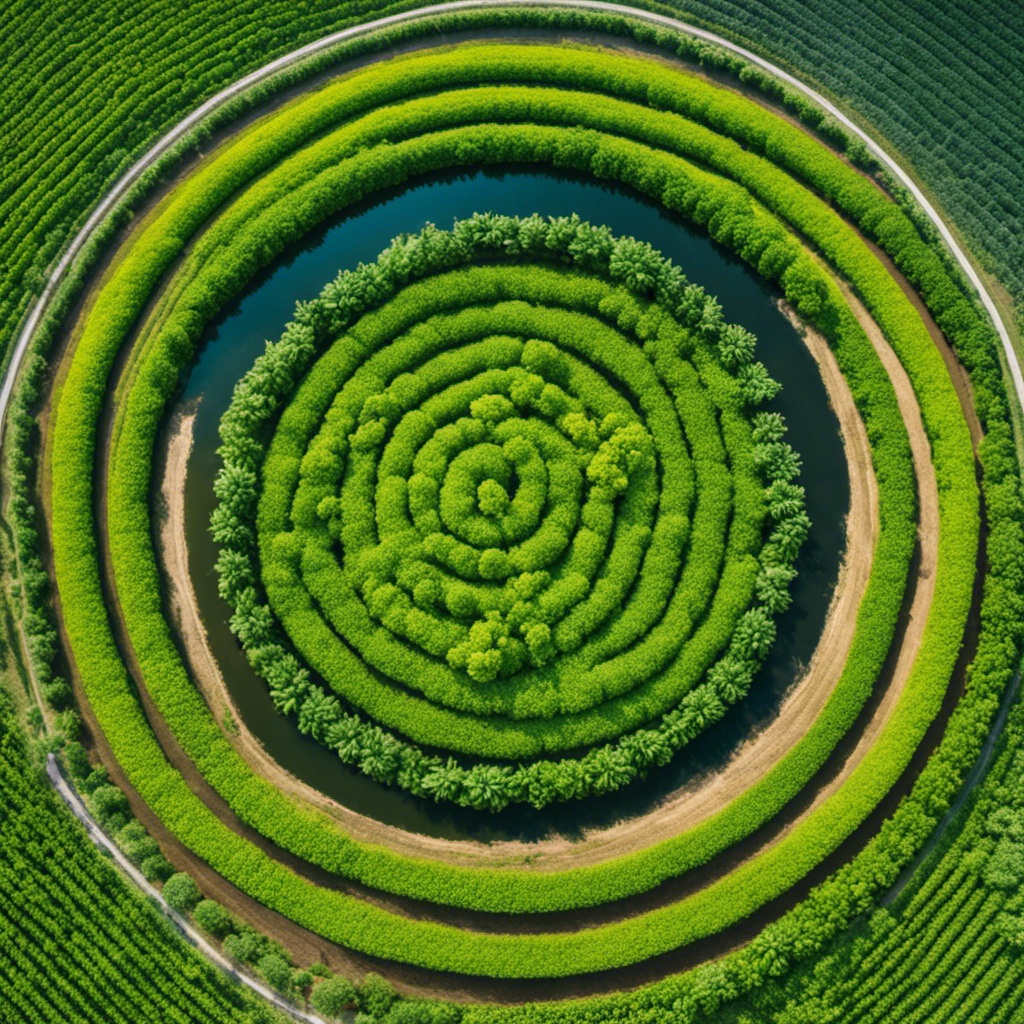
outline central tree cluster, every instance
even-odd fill
[[[244,380],[224,421],[225,460],[213,530],[226,546],[219,563],[223,593],[236,607],[232,625],[282,710],[298,712],[300,727],[376,777],[421,793],[494,809],[519,798],[537,803],[613,790],[670,756],[744,695],[775,637],[772,614],[787,606],[792,564],[807,529],[797,456],[785,442],[781,416],[750,411],[778,389],[755,358],[754,336],[722,321],[720,306],[648,246],[572,219],[477,217],[446,233],[432,229],[394,243],[375,264],[341,276],[299,316]],[[486,760],[468,767],[423,752],[420,744]]]

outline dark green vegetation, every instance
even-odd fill
[[[834,1020],[889,1024],[940,1021],[956,1024],[983,1024],[1017,1020],[1024,997],[1024,961],[1021,957],[1021,884],[1024,879],[1024,862],[1021,858],[1022,806],[1019,781],[1024,767],[1020,751],[1024,722],[1019,704],[1012,710],[1005,734],[1006,748],[977,790],[977,799],[961,830],[949,834],[933,858],[894,904],[878,911],[855,928],[821,960],[798,970],[773,990],[761,993],[756,1006],[736,1007],[722,1019],[744,1024],[754,1021]]]
[[[342,27],[416,5],[368,3],[346,9],[325,0],[311,0],[300,9],[279,0],[217,2],[184,12],[173,0],[147,5],[131,18],[122,4],[97,3],[84,18],[76,8],[19,1],[6,4],[10,29],[4,44],[18,70],[0,83],[0,109],[11,112],[4,120],[7,160],[0,190],[5,288],[0,307],[0,334],[5,348],[30,295],[38,289],[47,266],[104,189],[160,133],[211,94],[269,60]],[[817,0],[811,5],[735,5],[724,0],[698,0],[682,6],[663,5],[664,11],[693,19],[791,65],[805,80],[821,82],[907,155],[976,246],[990,255],[1003,279],[1021,299],[1021,210],[1013,187],[1021,157],[1021,125],[1014,108],[1023,88],[1019,63],[1024,27],[997,4],[966,0],[934,10],[923,20],[915,3],[874,0]]]
[[[376,918],[352,940],[355,917],[341,898],[316,922],[364,947],[383,951],[402,930],[430,962],[492,973],[580,970],[669,947],[744,914],[765,896],[784,888],[866,814],[900,771],[934,713],[952,666],[970,592],[978,514],[967,435],[942,367],[902,299],[831,215],[734,148],[726,153],[728,172],[847,273],[891,338],[918,392],[940,476],[940,590],[909,694],[870,762],[826,813],[796,832],[795,840],[727,881],[702,902],[690,901],[566,942],[563,934],[463,941],[441,925]],[[585,1008],[469,1011],[467,1019],[602,1019],[613,1012],[636,1019],[685,1020],[716,1009],[722,1000],[756,988],[768,1000],[782,987],[757,988],[823,947],[912,856],[945,806],[974,754],[1016,659],[1020,617],[1019,570],[1021,546],[1016,467],[992,338],[908,222],[850,174],[818,162],[795,141],[734,122],[735,109],[719,124],[703,109],[699,116],[815,185],[890,252],[920,289],[973,375],[986,437],[981,453],[988,516],[990,565],[979,650],[967,695],[954,714],[942,745],[906,804],[863,853],[779,925],[768,929],[747,950],[708,969]],[[495,157],[564,162],[628,181],[688,214],[782,285],[799,308],[828,334],[852,382],[873,436],[876,469],[896,515],[888,557],[880,548],[872,583],[883,600],[870,605],[884,632],[871,630],[866,600],[861,633],[883,652],[898,608],[911,536],[912,493],[903,439],[884,385],[863,350],[864,340],[835,291],[761,208],[730,201],[729,190],[692,176],[692,187],[669,194],[666,175],[685,172],[645,144],[686,148],[685,139],[665,135],[647,115],[630,125],[630,145],[615,137],[625,118],[593,101],[592,136],[556,140],[560,124],[584,124],[583,111],[552,99],[537,105],[537,121],[506,132],[474,129],[472,105],[435,111],[423,103],[421,127],[466,120],[435,148],[406,146],[409,156],[468,164]],[[54,452],[61,497],[54,510],[59,546],[86,571],[67,570],[61,590],[76,652],[89,667],[90,696],[119,758],[157,812],[235,878],[261,875],[257,896],[306,917],[308,892],[219,828],[159,753],[103,630],[102,593],[89,577],[96,550],[81,529],[89,517],[91,423],[100,404],[103,372],[73,380],[74,366],[62,394]],[[155,334],[118,426],[118,451],[112,473],[111,518],[125,528],[112,545],[119,587],[147,689],[214,786],[238,798],[252,816],[322,858],[321,823],[292,810],[249,777],[222,743],[203,706],[171,662],[173,647],[152,618],[153,572],[148,534],[147,466],[160,403],[174,385],[175,360],[186,359],[196,324],[185,316],[180,333]],[[78,348],[88,356],[112,360],[132,302],[144,302],[166,248],[134,253],[101,316]],[[388,862],[336,837],[337,865],[395,891],[426,886],[439,904],[457,899],[448,886],[460,872]],[[992,891],[1015,885],[1012,860],[1013,822],[987,818],[973,870]],[[808,778],[829,748],[819,735],[781,774],[792,780]],[[238,282],[221,279],[192,309],[200,320],[225,299]],[[673,850],[655,848],[643,859],[655,874],[679,869]],[[837,720],[852,721],[874,678],[867,672]],[[486,880],[479,893],[516,890],[529,872]],[[572,60],[544,73],[579,86]],[[999,941],[1012,934],[1015,906],[997,916]],[[364,184],[376,187],[388,177],[367,156]],[[634,864],[610,863],[604,873],[635,879]],[[607,90],[629,98],[629,75]],[[763,786],[761,795],[786,793],[785,784]],[[596,899],[588,888],[565,906]],[[763,820],[763,798],[746,818]],[[715,822],[717,842],[733,834]],[[700,151],[701,160],[717,157],[714,147]],[[537,80],[510,61],[514,74]],[[601,90],[600,73],[588,84]],[[258,258],[272,258],[273,243]]]
[[[2,1019],[75,1024],[157,1020],[179,1022],[240,1022],[246,1018],[246,1004],[239,989],[208,964],[201,955],[185,948],[177,934],[97,856],[26,752],[24,739],[14,724],[9,698],[0,694],[0,833],[4,837],[0,847],[0,916]]]
[[[843,108],[853,112],[916,175],[950,217],[985,264],[1010,291],[1020,311],[1024,306],[1024,244],[1020,230],[1024,217],[1019,168],[1024,157],[1024,125],[1017,112],[1024,89],[1024,67],[1018,57],[1024,37],[1024,20],[1018,10],[992,0],[974,0],[930,6],[884,0],[814,0],[810,3],[785,2],[753,6],[704,0],[685,3],[685,14],[816,83]]]
[[[807,529],[800,488],[792,482],[799,464],[778,414],[757,415],[752,436],[741,411],[772,393],[772,383],[754,361],[753,336],[722,323],[718,306],[644,245],[577,223],[482,217],[395,243],[374,266],[341,276],[266,355],[239,388],[223,423],[225,462],[213,532],[226,543],[220,561],[222,591],[236,608],[234,628],[281,706],[293,708],[302,727],[372,776],[426,795],[498,810],[512,799],[580,798],[619,787],[672,753],[742,696],[774,636],[770,615],[787,605],[791,565]],[[649,719],[688,693],[729,644],[705,683],[656,729],[633,733],[614,748],[597,748],[580,761],[536,762],[513,773],[499,766],[460,769],[363,723],[314,686],[284,646],[272,647],[256,591],[255,511],[262,426],[287,399],[279,382],[299,378],[321,336],[330,337],[340,321],[346,332],[316,365],[283,414],[266,468],[260,531],[267,589],[296,647],[342,696],[432,747],[519,758],[543,747],[580,746]],[[453,272],[453,268],[496,259],[569,261],[598,280],[532,265]],[[421,281],[358,320],[368,296],[391,296],[413,266]],[[380,682],[396,670],[430,701]],[[759,566],[756,558],[766,497],[772,529]],[[330,331],[316,326],[321,310],[330,317]],[[707,620],[686,642],[713,599]],[[310,441],[326,412],[328,426]],[[352,452],[349,469],[335,456]],[[610,383],[624,381],[628,400]],[[760,604],[743,613],[756,591]]]

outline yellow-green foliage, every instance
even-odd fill
[[[396,891],[479,906],[575,905],[638,891],[701,860],[762,823],[815,772],[866,700],[891,636],[913,539],[911,477],[895,404],[870,348],[832,287],[775,218],[747,196],[745,186],[772,202],[773,166],[731,144],[728,181],[661,150],[606,134],[527,124],[468,126],[402,142],[403,134],[443,124],[442,105],[420,100],[369,117],[393,133],[390,145],[358,151],[360,121],[349,122],[347,160],[325,135],[321,174],[303,188],[295,222],[252,215],[263,206],[254,190],[224,216],[225,245],[247,255],[245,266],[194,297],[180,339],[185,352],[199,322],[310,219],[417,170],[487,161],[529,160],[598,171],[640,188],[694,219],[780,285],[832,341],[869,426],[883,507],[876,562],[844,678],[812,730],[759,784],[696,831],[598,868],[545,876],[448,869],[361,850],[312,813],[292,808],[282,796],[256,780],[232,753],[185,677],[162,623],[148,530],[148,462],[160,407],[172,385],[171,362],[155,359],[151,377],[141,374],[124,417],[111,479],[112,553],[128,626],[147,687],[186,749],[242,816],[285,846]],[[957,654],[973,578],[979,510],[969,440],[946,370],[912,308],[855,235],[809,190],[795,190],[778,213],[842,265],[908,367],[929,433],[940,481],[940,554],[935,599],[912,679],[869,755],[838,790],[770,851],[692,897],[636,918],[572,935],[473,935],[390,915],[300,880],[219,824],[164,760],[135,698],[106,623],[92,528],[92,466],[96,422],[112,358],[156,280],[203,218],[228,194],[212,185],[231,178],[214,160],[168,209],[163,224],[141,235],[92,308],[57,408],[53,445],[54,555],[66,622],[79,669],[101,726],[132,783],[181,839],[243,889],[302,923],[366,952],[471,973],[523,976],[580,972],[640,959],[722,928],[793,884],[864,820],[905,766],[939,703]],[[972,689],[934,763],[892,825],[829,886],[800,909],[801,937],[813,946],[864,908],[924,839],[970,755],[1017,638],[1004,611],[1012,602],[1004,573],[1000,603],[991,606]],[[987,337],[909,236],[900,215],[879,194],[862,194],[857,175],[831,158],[817,167],[817,143],[739,99],[687,79],[685,89],[701,119],[796,168],[905,261],[963,345],[970,367],[985,376],[987,412],[996,425],[1005,408]],[[636,85],[611,57],[574,56],[530,46],[505,57],[498,47],[417,59],[388,69],[388,87],[408,88],[402,77],[413,66],[434,89],[451,75],[527,74],[526,67],[582,90],[590,80],[623,97]],[[982,457],[994,480],[1014,482],[1006,430],[995,427]],[[562,97],[566,123],[587,126],[591,112],[616,104],[631,118],[630,104],[567,93]],[[644,66],[644,88],[659,89],[658,106],[675,104],[673,72]],[[303,157],[283,161],[257,190],[269,199],[271,178],[298,177]],[[642,117],[683,133],[690,130],[683,118],[648,110]],[[504,90],[479,90],[480,109],[491,118]],[[243,142],[235,152],[241,166],[260,149]],[[736,960],[748,971],[763,971],[750,956]],[[664,134],[650,141],[675,149],[675,139]],[[452,118],[465,109],[446,97]],[[714,145],[700,159],[713,167]],[[1020,550],[1017,532],[1006,547]]]

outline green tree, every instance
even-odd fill
[[[86,751],[82,744],[77,742],[72,742],[65,745],[64,752],[68,769],[72,777],[77,780],[81,780],[87,777],[91,770],[91,765]]]
[[[320,1014],[329,1018],[339,1018],[343,1012],[355,1006],[357,999],[357,993],[354,984],[348,979],[340,975],[336,975],[319,983],[313,988],[310,1001],[314,1009]]]
[[[88,773],[82,784],[82,788],[89,794],[93,793],[99,788],[109,783],[109,774],[105,766],[99,765]]]
[[[54,708],[59,710],[68,708],[72,701],[72,690],[67,681],[61,678],[55,678],[44,688],[44,694],[47,702]]]
[[[163,895],[168,904],[174,909],[183,914],[191,913],[203,897],[194,879],[186,872],[180,872],[171,876],[163,886]]]
[[[234,929],[234,922],[226,910],[218,903],[209,899],[204,899],[195,906],[193,913],[193,919],[196,924],[205,931],[218,938],[222,938]]]
[[[114,785],[105,784],[97,787],[90,795],[87,801],[90,810],[102,827],[108,831],[115,831],[124,827],[128,822],[130,813],[127,799],[122,791]]]
[[[725,327],[722,331],[718,341],[718,351],[723,365],[730,369],[749,362],[753,359],[756,347],[756,340],[755,336],[738,325],[732,324]]]
[[[140,870],[147,881],[154,882],[165,880],[174,872],[174,867],[159,851],[142,859],[139,865]]]
[[[159,852],[159,848],[142,823],[134,819],[120,830],[115,838],[119,846],[130,859],[138,863]]]
[[[358,987],[358,1004],[361,1009],[373,1017],[378,1018],[383,1018],[397,998],[397,994],[391,984],[385,979],[375,973],[368,973]]]
[[[277,953],[269,953],[260,958],[256,966],[260,974],[274,989],[285,994],[290,994],[292,989],[292,972],[290,964],[283,956]]]

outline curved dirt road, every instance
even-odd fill
[[[103,830],[88,811],[78,794],[65,780],[54,754],[47,754],[46,770],[49,780],[71,812],[82,824],[93,843],[107,853],[145,896],[159,906],[160,911],[186,940],[228,974],[295,1019],[312,1024],[328,1024],[323,1018],[302,1010],[262,983],[241,970],[225,956],[219,952],[189,920],[168,905],[161,892],[154,887]]]

